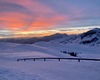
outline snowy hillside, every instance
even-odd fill
[[[50,41],[53,43],[59,43],[66,44],[71,43],[75,43],[87,45],[95,46],[99,46],[100,44],[100,29],[99,28],[95,28],[87,32],[77,35],[70,35],[63,38],[58,39]]]
[[[90,46],[78,44],[66,44],[68,45],[56,43],[46,42],[40,42],[33,44],[18,44],[14,43],[0,42],[0,56],[4,57],[7,56],[5,57],[13,56],[11,57],[17,59],[19,56],[19,58],[32,57],[73,57],[66,53],[69,52],[73,52],[77,53],[77,57],[86,57],[95,58],[99,58],[100,56],[99,49],[100,51],[100,46]],[[63,53],[66,52],[65,54]]]
[[[63,44],[56,43],[46,42],[39,42],[34,44],[37,45],[48,48],[49,49],[55,51],[55,53],[63,55],[61,54],[64,54],[63,52],[65,52],[65,54],[64,57],[72,57],[68,55],[67,52],[73,52],[77,53],[77,57],[83,57],[96,58],[100,58],[100,52],[99,52],[100,50],[100,46],[91,46],[78,44],[72,43],[74,44],[65,44],[67,45]]]
[[[5,43],[0,43],[0,80],[67,80],[65,79],[72,80],[99,80],[100,78],[100,62],[88,61],[81,61],[80,63],[77,61],[65,60],[59,61],[55,60],[51,61],[31,61],[33,60],[25,61],[21,61],[17,62],[16,60],[20,58],[39,57],[73,57],[69,55],[61,53],[61,51],[68,51],[80,52],[82,53],[77,56],[79,57],[96,58],[100,58],[100,54],[99,51],[100,47],[92,46],[94,47],[83,45],[77,44],[79,45],[74,44],[70,44],[66,45],[54,43],[48,42],[40,42],[33,44],[23,44],[7,43],[3,42]]]
[[[60,56],[65,57],[63,55],[56,53],[55,52],[53,49],[49,49],[46,47],[39,46],[34,44],[19,44],[11,43],[1,42],[0,45],[0,57],[2,58],[6,57],[6,58],[10,57],[10,59],[15,59],[15,60],[19,58],[23,58],[28,57],[26,58],[31,57],[62,57]]]

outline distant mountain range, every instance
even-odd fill
[[[67,37],[67,34],[61,34],[57,33],[49,36],[39,37],[25,38],[10,38],[0,39],[0,42],[11,42],[15,43],[28,44],[32,44],[38,42],[43,41],[47,42],[53,40],[65,37]]]
[[[84,44],[87,45],[93,45],[91,46],[96,45],[100,45],[100,28],[95,28],[93,29],[88,31],[84,33],[76,35],[69,35],[65,38],[64,38],[57,40],[50,41],[53,42],[65,44],[72,43]]]
[[[71,43],[75,43],[89,45],[100,45],[100,28],[95,28],[93,29],[88,31],[84,33],[76,35],[70,35],[57,33],[49,36],[41,37],[26,38],[12,38],[0,39],[0,42],[11,42],[16,43],[27,44],[31,44],[42,41],[56,43],[67,44]]]

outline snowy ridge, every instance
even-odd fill
[[[49,41],[62,38],[67,36],[67,34],[61,34],[57,33],[49,36],[39,37],[23,38],[10,38],[0,39],[0,42],[10,42],[14,43],[27,44],[31,44],[42,41],[48,42]]]
[[[99,46],[100,44],[100,29],[99,28],[95,28],[91,30],[81,34],[77,35],[70,35],[57,33],[49,36],[40,37],[38,38],[39,37],[27,38],[22,38],[16,39],[18,38],[14,39],[16,38],[6,39],[0,39],[1,42],[9,42],[16,43],[27,44],[31,44],[43,41],[45,42],[60,43],[65,44],[74,43],[88,45],[95,46]]]
[[[68,35],[68,36],[61,39],[52,40],[51,42],[54,43],[59,43],[66,44],[71,43],[69,44],[74,43],[81,44],[95,46],[93,45],[99,46],[100,44],[100,29],[98,28],[94,28],[96,29],[93,29],[89,31],[82,34],[76,35]]]

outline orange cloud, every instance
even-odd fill
[[[31,22],[27,20],[31,20],[29,16],[23,14],[17,13],[11,13],[7,12],[9,13],[2,14],[1,13],[2,17],[0,17],[0,21],[1,20],[5,22],[1,22],[1,26],[4,26],[2,27],[6,29],[19,30],[17,29],[21,30],[23,29],[24,30],[29,30],[27,31],[32,30],[36,30],[47,29],[51,28],[63,20],[67,19],[63,16],[59,15],[49,18],[45,19],[47,18],[43,16],[44,17],[40,16],[42,17],[38,17]]]
[[[24,28],[27,22],[24,20],[29,18],[25,15],[20,13],[9,12],[5,12],[7,13],[0,13],[0,15],[3,15],[0,17],[0,21],[3,21],[1,22],[0,23],[1,25],[0,26],[4,28],[5,29],[10,29],[15,30],[19,29]]]
[[[2,22],[0,22],[4,29],[20,30],[29,30],[27,31],[32,30],[40,30],[47,29],[51,28],[60,22],[64,20],[69,20],[67,19],[66,18],[66,17],[62,15],[57,13],[51,8],[38,2],[39,1],[34,0],[34,2],[31,0],[23,0],[25,1],[19,0],[13,0],[7,1],[9,0],[4,0],[4,1],[19,5],[23,6],[24,7],[29,10],[29,13],[31,14],[25,13],[25,14],[19,11],[20,12],[8,12],[10,11],[1,13],[0,14],[1,15],[3,16],[0,16],[0,20],[2,20]]]
[[[60,15],[56,15],[56,16],[48,18],[44,17],[39,17],[34,21],[30,24],[27,30],[30,31],[35,30],[39,30],[48,29],[52,28],[63,21],[63,20],[67,19],[65,20],[69,20],[70,19]]]

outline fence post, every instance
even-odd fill
[[[60,58],[58,58],[58,61],[60,61]]]
[[[35,61],[35,59],[32,60]]]
[[[25,59],[24,60],[25,62]]]
[[[44,60],[45,61],[46,61],[45,57]]]
[[[78,59],[78,62],[80,62],[80,59]]]
[[[19,61],[19,59],[16,60]]]

